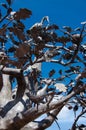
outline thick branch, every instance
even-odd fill
[[[40,121],[32,122],[28,123],[26,126],[21,129],[21,130],[25,130],[23,129],[28,128],[28,130],[30,129],[31,130],[43,130],[47,128],[52,125],[53,122],[55,121],[56,117],[59,113],[63,107],[64,105],[61,106],[57,108],[59,109],[56,109],[50,112],[50,113],[47,117]]]
[[[40,104],[37,111],[37,107],[36,106],[32,108],[26,109],[28,110],[24,112],[17,115],[16,116],[14,119],[16,120],[14,121],[13,122],[11,117],[8,122],[8,118],[5,122],[6,125],[7,123],[6,129],[3,130],[11,130],[18,129],[18,130],[25,126],[26,124],[34,120],[43,114],[46,113],[50,112],[51,110],[58,109],[60,106],[65,105],[65,104],[69,99],[75,95],[80,93],[81,90],[82,92],[82,88],[77,88],[76,90],[72,92],[67,96],[57,101],[51,101],[49,105],[46,104],[48,103],[42,104]],[[11,110],[11,113],[15,112],[13,111],[15,110]],[[15,109],[17,109],[18,105],[17,107],[17,103]],[[83,88],[84,90],[86,86],[84,86]],[[7,113],[7,116],[9,116],[9,113]],[[11,115],[12,117],[12,114]]]
[[[1,64],[0,69],[0,70],[3,74],[7,74],[17,76],[20,74],[21,74],[22,70],[21,69],[11,68],[3,67]]]
[[[10,119],[9,122],[7,125],[9,126],[7,126],[7,130],[11,130],[18,129],[18,130],[28,123],[32,121],[37,118],[43,114],[48,112],[54,109],[58,109],[60,106],[65,105],[65,101],[66,103],[70,98],[76,94],[74,91],[66,97],[62,99],[57,102],[58,101],[52,101],[47,107],[47,103],[45,104],[40,104],[39,107],[38,112],[36,107],[35,107],[28,110],[24,113],[22,114],[24,115],[20,114],[22,116],[17,116],[16,115],[15,120],[13,123]]]
[[[17,77],[18,88],[17,89],[16,99],[20,100],[18,99],[21,98],[22,98],[24,94],[26,87],[26,85],[23,74],[21,72],[21,75]]]

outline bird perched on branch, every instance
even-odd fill
[[[51,81],[52,80],[48,80],[47,82],[46,80],[46,84],[42,89],[38,90],[37,94],[35,95],[29,93],[27,94],[30,99],[33,103],[37,104],[37,111],[38,109],[38,104],[44,101],[42,100],[46,97],[47,93],[48,86],[50,85]]]
[[[44,16],[41,21],[42,22],[36,23],[29,29],[31,30],[35,28],[39,28],[43,26],[43,25],[46,20],[49,24],[49,17],[48,16]]]
[[[46,83],[45,87],[44,87],[37,92],[37,96],[41,96],[45,95],[47,91],[48,85]]]
[[[35,95],[28,93],[27,94],[27,95],[31,101],[31,106],[33,102],[35,107],[36,104],[37,106],[37,111],[38,109],[38,104],[42,102],[45,96],[46,95],[41,96]]]
[[[45,80],[43,81],[46,85],[36,93],[38,94],[36,95],[40,96],[45,95],[47,91],[48,87],[52,82],[52,80],[50,79]]]

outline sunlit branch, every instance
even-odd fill
[[[28,128],[29,130],[29,128],[34,130],[45,129],[49,127],[50,125],[51,127],[51,125],[56,119],[56,117],[59,113],[63,107],[63,105],[59,107],[58,108],[58,109],[53,110],[49,113],[51,114],[46,115],[48,116],[46,117],[42,120],[41,121],[37,121],[31,122],[26,125],[25,125],[23,129],[20,130],[23,130],[24,128]],[[33,127],[34,125],[34,129]],[[58,129],[58,126],[57,127]]]
[[[0,71],[4,74],[6,74],[18,76],[20,73],[21,75],[22,70],[20,69],[13,68],[3,67],[1,64],[0,69]]]

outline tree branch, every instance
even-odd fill
[[[5,67],[1,65],[0,67],[0,71],[4,74],[10,74],[8,75],[19,76],[17,75],[21,74],[22,70],[21,69],[11,68]]]
[[[20,75],[16,77],[17,79],[17,84],[18,84],[16,96],[16,100],[19,100],[19,98],[22,98],[24,94],[26,87],[26,85],[23,74],[22,72]]]
[[[53,122],[55,121],[56,117],[59,113],[63,107],[64,105],[61,106],[57,108],[59,109],[52,110],[48,116],[47,114],[47,117],[40,121],[32,122],[31,122],[24,126],[21,130],[24,130],[25,128],[35,130],[41,130],[39,129],[43,130],[47,128],[52,125]]]
[[[82,115],[86,113],[86,109],[80,113],[75,120],[72,126],[71,130],[77,129],[76,128],[76,124],[79,119]]]
[[[32,108],[27,109],[25,112],[22,113],[18,112],[21,114],[15,115],[17,116],[13,119],[16,120],[12,122],[11,119],[12,121],[12,117],[13,115],[11,114],[11,117],[8,122],[8,119],[6,120],[5,121],[7,125],[6,130],[11,130],[18,129],[18,130],[22,128],[23,127],[25,127],[23,126],[30,122],[34,120],[43,114],[46,113],[50,112],[51,110],[58,109],[60,106],[65,105],[66,102],[75,95],[81,93],[79,92],[86,88],[86,86],[83,86],[83,88],[77,88],[72,91],[68,96],[64,97],[61,99],[57,101],[51,101],[49,105],[47,107],[47,103],[44,104],[40,104],[38,109],[38,111],[36,106]],[[15,113],[14,112],[14,109],[11,109],[11,113]],[[15,109],[19,108],[18,107],[18,104],[16,104]],[[9,113],[8,114],[7,112],[6,117],[9,117]],[[17,111],[16,112],[17,114]]]
[[[65,101],[66,102],[77,93],[73,91],[72,93],[62,99],[57,102],[58,101],[51,101],[51,102],[47,107],[47,103],[43,104],[40,104],[39,107],[38,112],[36,107],[35,107],[28,110],[22,114],[21,112],[20,115],[22,116],[17,116],[16,115],[15,120],[13,123],[10,118],[8,125],[7,123],[7,130],[11,130],[18,129],[18,130],[28,123],[39,117],[41,115],[50,111],[54,109],[58,109],[60,106],[65,105]],[[18,107],[17,105],[16,107]]]

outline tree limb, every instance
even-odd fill
[[[26,84],[24,78],[23,73],[21,73],[20,76],[15,77],[17,78],[17,84],[18,84],[16,96],[16,100],[19,100],[19,98],[22,98],[24,94],[26,88]]]
[[[64,105],[61,106],[57,108],[59,109],[52,110],[49,115],[46,115],[48,116],[43,119],[44,120],[38,121],[31,122],[24,126],[21,130],[24,130],[26,128],[29,130],[29,129],[32,130],[30,129],[35,130],[41,130],[39,129],[43,130],[49,127],[50,125],[51,127],[51,125],[55,120],[55,118],[59,113],[63,107]]]
[[[17,116],[15,117],[15,121],[12,122],[10,118],[9,121],[9,123],[7,123],[7,130],[11,130],[18,129],[18,130],[28,123],[39,117],[41,115],[50,111],[54,109],[59,109],[57,108],[61,106],[66,104],[64,103],[67,102],[70,98],[76,94],[77,93],[73,91],[72,93],[62,99],[57,102],[58,101],[51,101],[51,102],[47,107],[47,103],[43,104],[40,104],[39,107],[38,112],[36,107],[35,107],[28,110],[22,114],[21,112],[20,115],[22,116]],[[18,107],[17,105],[16,107]]]
[[[22,70],[20,69],[13,68],[3,67],[3,65],[0,66],[0,71],[4,74],[10,74],[8,75],[19,76],[17,75],[21,74]]]

